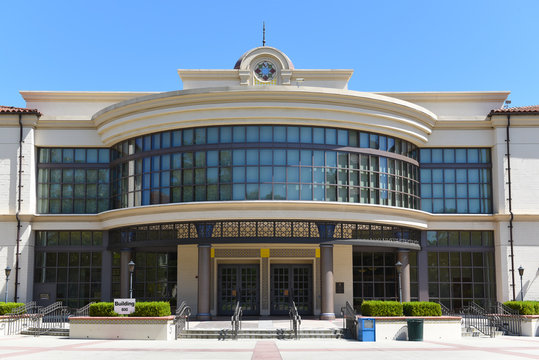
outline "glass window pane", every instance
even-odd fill
[[[330,145],[334,145],[337,144],[337,134],[336,129],[325,129],[326,135],[326,144]]]
[[[318,144],[324,144],[325,140],[324,133],[324,129],[315,127],[314,129],[313,127],[313,143]]]
[[[454,163],[455,161],[455,153],[454,149],[444,149],[443,152],[444,152],[443,157],[444,155],[444,163]]]
[[[282,126],[275,126],[274,129],[274,142],[286,142],[286,127]]]
[[[245,165],[245,150],[233,150],[233,165]]]
[[[232,141],[232,128],[230,127],[221,127],[220,130],[220,142],[223,143],[231,143]]]
[[[310,127],[301,127],[300,130],[300,135],[301,143],[312,143],[312,128]]]
[[[468,161],[468,163],[478,163],[479,161],[479,154],[478,149],[467,149]]]
[[[247,126],[246,129],[246,141],[249,142],[259,142],[259,131],[258,126]]]
[[[245,127],[243,126],[235,126],[233,129],[233,139],[234,143],[241,143],[245,142]]]
[[[443,161],[443,150],[441,149],[432,149],[432,163],[442,163]]]
[[[207,129],[207,143],[210,144],[215,144],[219,142],[218,134],[219,132],[219,128],[217,127],[211,127]]]
[[[97,163],[98,161],[98,150],[96,149],[87,149],[87,163]]]
[[[260,142],[271,142],[273,141],[272,134],[273,130],[272,126],[261,126],[260,129]]]
[[[431,149],[421,149],[420,152],[420,159],[421,163],[431,163]]]

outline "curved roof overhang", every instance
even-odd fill
[[[354,129],[386,134],[410,141],[418,145],[425,144],[437,119],[436,115],[423,107],[403,100],[373,93],[323,88],[284,86],[252,87],[242,86],[185,90],[160,93],[127,100],[105,108],[95,114],[92,119],[103,142],[109,146],[121,141],[144,134],[186,127],[255,124],[276,124],[321,126]]]

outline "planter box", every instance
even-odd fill
[[[539,315],[522,315],[521,331],[521,335],[524,336],[528,336],[535,337],[539,336]]]
[[[69,338],[100,339],[119,339],[142,340],[175,340],[175,327],[173,323],[174,316],[167,316],[165,317],[72,317],[69,319],[70,325]]]
[[[440,340],[457,340],[461,338],[461,317],[453,316],[427,317],[364,317],[365,318],[375,318],[376,341],[399,340],[408,340],[408,335],[407,320],[412,319],[424,319],[423,332],[423,339],[435,341]],[[364,318],[358,315],[358,320]]]

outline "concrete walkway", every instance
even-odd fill
[[[0,336],[0,359],[62,360],[67,359],[85,360],[108,359],[122,360],[155,359],[163,360],[172,359],[230,359],[239,360],[248,359],[267,360],[280,359],[285,360],[300,359],[317,360],[340,359],[365,359],[388,360],[410,359],[417,360],[443,360],[447,359],[472,360],[486,359],[491,360],[539,359],[539,338],[516,337],[480,338],[466,338],[453,342],[418,342],[390,341],[365,343],[347,340],[246,340],[228,341],[206,340],[151,341],[133,340],[74,340],[66,338],[43,336],[39,337],[27,336]]]

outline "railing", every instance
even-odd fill
[[[464,307],[462,310],[462,315],[464,319],[465,326],[468,328],[474,328],[485,335],[492,337],[496,336],[495,335],[496,328],[494,325],[492,316],[489,316],[488,312],[480,306],[473,302],[470,302],[468,306]]]
[[[512,309],[504,305],[503,303],[497,302],[496,305],[496,314],[492,314],[494,324],[498,330],[502,331],[506,334],[511,335],[521,335],[521,328],[522,318],[517,310]]]
[[[290,318],[290,325],[292,332],[293,330],[294,337],[297,341],[299,339],[299,335],[301,323],[301,317],[298,312],[295,302],[292,302],[289,312]]]
[[[441,308],[441,312],[443,316],[453,316],[458,315],[453,311],[451,310],[439,301],[437,301]]]
[[[237,339],[238,334],[239,330],[241,330],[242,315],[243,315],[242,311],[242,307],[240,306],[240,302],[238,301],[236,305],[234,313],[231,318],[232,333],[233,339]]]
[[[176,309],[174,322],[176,330],[176,340],[180,337],[182,331],[189,328],[189,318],[191,315],[191,309],[184,300],[182,301],[179,307]]]
[[[18,334],[27,329],[34,327],[39,322],[40,314],[37,313],[39,308],[37,307],[36,302],[30,302],[22,306],[14,309],[10,313],[6,314],[7,318],[7,335],[14,335]]]
[[[86,316],[86,317],[89,316],[89,310],[91,305],[95,303],[96,302],[91,302],[86,305],[80,308],[75,310],[73,316],[79,317]]]
[[[343,328],[347,333],[350,338],[354,338],[357,336],[358,324],[357,316],[353,308],[347,300],[346,305],[341,308],[341,315],[343,318]]]
[[[46,307],[42,308],[38,310],[41,320],[34,326],[34,335],[38,336],[57,329],[62,329],[66,328],[66,323],[68,322],[68,318],[70,314],[68,309],[60,300]]]

